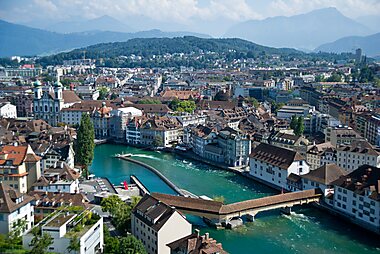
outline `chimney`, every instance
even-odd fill
[[[199,229],[195,229],[195,232],[197,236],[198,238],[200,234],[200,230]]]
[[[209,239],[209,233],[205,233],[205,241],[208,241]]]

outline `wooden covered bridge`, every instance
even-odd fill
[[[301,205],[319,201],[319,200],[322,195],[321,189],[310,189],[312,190],[307,190],[282,194],[238,202],[230,204],[224,204],[220,202],[195,198],[171,195],[159,193],[152,193],[152,196],[158,200],[168,205],[173,206],[178,210],[184,213],[198,216],[206,218],[211,221],[218,222],[227,222],[233,218],[237,217],[248,216],[252,221],[257,213],[274,209],[283,208],[287,208],[290,212],[290,207],[297,205]]]

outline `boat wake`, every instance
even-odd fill
[[[310,218],[307,216],[303,214],[294,212],[290,212],[292,213],[289,215],[282,214],[284,215],[282,215],[283,217],[288,219],[292,221],[293,222],[310,222]]]
[[[149,155],[143,154],[132,154],[131,157],[135,157],[146,158],[155,160],[159,160],[161,161],[162,159]]]

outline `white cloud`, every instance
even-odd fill
[[[57,7],[52,1],[48,0],[34,0],[34,3],[40,8],[44,11],[49,12],[47,13],[55,12],[59,9]]]

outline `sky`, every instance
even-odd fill
[[[42,27],[55,22],[97,18],[104,15],[108,15],[140,29],[162,28],[169,30],[185,29],[203,31],[216,30],[220,27],[252,19],[263,19],[275,16],[289,16],[308,12],[317,9],[328,7],[335,7],[346,16],[356,18],[360,16],[379,15],[380,11],[380,0],[0,0],[0,18],[11,22],[25,24],[38,27]],[[155,25],[159,27],[150,27]]]

